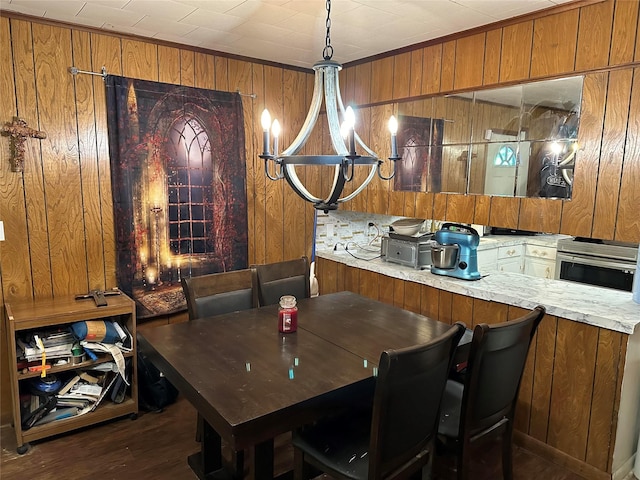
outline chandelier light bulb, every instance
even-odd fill
[[[398,130],[398,124],[397,120],[394,115],[392,115],[389,120],[388,125],[389,130],[391,134],[392,135],[396,135]]]
[[[553,142],[551,145],[551,150],[554,155],[558,155],[561,153],[562,149],[562,148],[561,144],[557,142]]]
[[[344,122],[346,125],[346,127],[350,129],[354,129],[355,125],[355,114],[351,106],[348,106],[345,111],[345,117]]]
[[[274,139],[279,137],[281,130],[280,124],[279,123],[277,119],[275,119],[272,124],[271,129]]]
[[[263,131],[268,131],[271,126],[271,118],[269,113],[267,109],[264,109],[261,116],[261,124]]]

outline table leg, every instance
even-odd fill
[[[201,434],[201,451],[188,457],[188,464],[200,480],[208,480],[222,478],[230,478],[230,476],[224,474],[222,467],[221,439],[219,435],[207,422],[203,420]]]
[[[257,444],[253,448],[253,457],[250,468],[250,480],[272,480],[274,475],[274,443],[273,439],[270,439],[261,443]]]

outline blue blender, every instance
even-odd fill
[[[481,276],[478,270],[477,255],[477,249],[480,239],[478,232],[470,226],[453,223],[445,223],[434,235],[435,244],[431,248],[432,265],[431,272],[435,274],[449,276],[466,280],[479,280]]]

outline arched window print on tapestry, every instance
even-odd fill
[[[213,229],[213,168],[211,156],[211,148],[207,131],[195,117],[187,116],[178,119],[172,124],[165,143],[165,148],[169,153],[168,183],[169,249],[176,254],[196,254],[205,255],[214,253],[214,245],[209,234]]]
[[[112,76],[107,76],[108,121],[117,259],[116,272],[118,287],[137,302],[137,314],[141,318],[163,315],[186,309],[180,281],[184,277],[248,268],[248,259],[245,153],[242,103],[239,94],[206,90]]]

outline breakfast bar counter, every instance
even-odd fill
[[[374,250],[358,252],[355,248],[316,252],[316,270],[321,294],[347,290],[410,310],[449,324],[462,320],[470,328],[477,324],[505,322],[542,303],[547,309],[547,314],[541,323],[531,348],[521,386],[515,418],[515,441],[529,450],[574,471],[587,479],[601,480],[624,479],[631,471],[640,433],[640,317],[640,305],[633,302],[630,293],[576,283],[480,268],[482,279],[466,281],[384,261]],[[549,237],[539,236],[526,242],[554,242]],[[479,252],[490,242],[483,240]],[[519,239],[507,239],[515,244]]]
[[[317,251],[318,257],[341,263],[348,266],[381,274],[389,277],[425,285],[456,294],[479,299],[530,309],[539,304],[545,305],[548,314],[631,335],[640,321],[640,305],[632,301],[631,293],[561,280],[538,278],[522,274],[493,271],[481,271],[482,276],[481,280],[469,281],[433,274],[427,269],[422,270],[387,262],[379,258],[368,260],[355,258],[343,250],[339,252]]]

